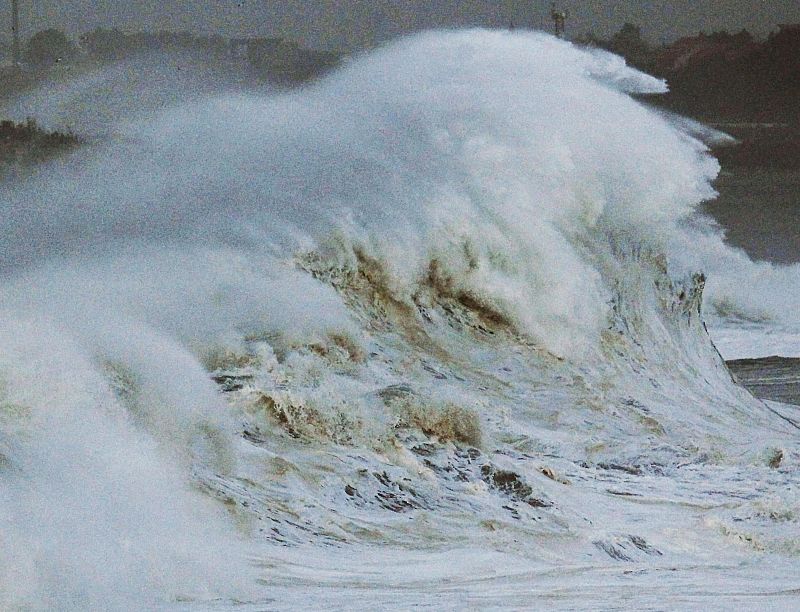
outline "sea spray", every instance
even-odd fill
[[[272,579],[255,597],[275,597],[295,567],[275,545],[307,547],[306,563],[338,563],[337,548],[395,544],[408,549],[453,545],[498,550],[531,563],[707,562],[683,540],[687,531],[717,553],[739,560],[719,542],[719,520],[696,526],[698,507],[725,514],[738,488],[766,447],[786,447],[786,466],[798,462],[789,427],[732,381],[702,322],[703,268],[708,271],[713,303],[742,301],[725,262],[743,279],[761,269],[725,246],[718,231],[697,221],[696,207],[711,196],[719,165],[688,130],[629,95],[664,92],[664,83],[629,68],[618,58],[538,34],[477,31],[423,33],[365,54],[318,83],[281,95],[231,93],[180,104],[126,131],[127,140],[103,142],[43,169],[28,183],[2,186],[4,236],[0,260],[0,507],[3,513],[0,602],[35,607],[147,607],[152,601],[238,601],[258,583],[250,578],[249,550],[255,547]],[[705,484],[716,478],[735,490],[709,493]],[[764,277],[793,278],[794,270],[768,269]]]

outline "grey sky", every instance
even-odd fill
[[[549,26],[550,0],[463,0],[434,0],[427,2],[407,0],[346,1],[328,0],[309,1],[297,0],[20,0],[24,36],[46,27],[60,27],[74,34],[101,26],[128,29],[187,29],[199,32],[217,32],[227,35],[282,35],[297,38],[312,46],[358,46],[387,38],[399,32],[433,26],[468,25],[506,25],[511,21],[520,26]],[[702,0],[602,1],[560,0],[559,5],[571,12],[569,27],[571,35],[591,30],[605,36],[617,30],[626,20],[639,24],[652,41],[667,40],[702,30],[711,31],[721,29],[736,30],[745,27],[762,37],[781,23],[800,22],[800,0]],[[8,23],[10,0],[1,0],[3,22]]]

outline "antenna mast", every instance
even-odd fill
[[[19,67],[21,62],[20,44],[19,25],[19,9],[18,0],[12,0],[12,16],[13,54],[13,62],[15,67]]]
[[[551,17],[554,23],[554,29],[555,35],[559,38],[564,38],[566,26],[566,21],[568,17],[568,13],[565,11],[558,10],[554,1],[551,6]]]

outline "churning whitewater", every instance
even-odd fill
[[[89,147],[43,167],[27,182],[2,186],[3,230],[0,270],[0,602],[3,609],[260,609],[267,607],[406,608],[412,605],[499,607],[730,605],[757,595],[777,606],[796,591],[799,544],[798,414],[792,407],[758,401],[733,381],[707,330],[738,351],[757,329],[796,330],[798,269],[756,264],[724,245],[722,233],[695,210],[711,197],[719,165],[702,142],[701,128],[648,108],[645,95],[664,92],[667,84],[625,66],[623,59],[539,34],[478,31],[421,33],[356,58],[333,74],[303,89],[270,93],[223,92],[119,117],[101,112],[105,125],[72,124],[68,109],[110,77],[99,75],[59,92],[57,117],[97,137]]]

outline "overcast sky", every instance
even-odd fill
[[[380,41],[403,31],[436,26],[471,25],[504,26],[513,21],[517,26],[549,27],[550,0],[431,0],[426,2],[407,0],[322,0],[314,1],[292,0],[20,0],[24,36],[46,27],[59,27],[75,34],[100,26],[127,29],[185,29],[207,33],[218,32],[226,36],[249,35],[279,35],[296,38],[312,46],[353,47]],[[744,27],[763,37],[779,24],[800,22],[800,0],[625,0],[613,1],[561,0],[558,5],[570,11],[569,32],[573,36],[591,30],[606,37],[627,21],[641,25],[646,36],[655,42],[670,40],[686,34],[723,29],[737,31]],[[0,0],[4,22],[8,24],[11,0]]]

